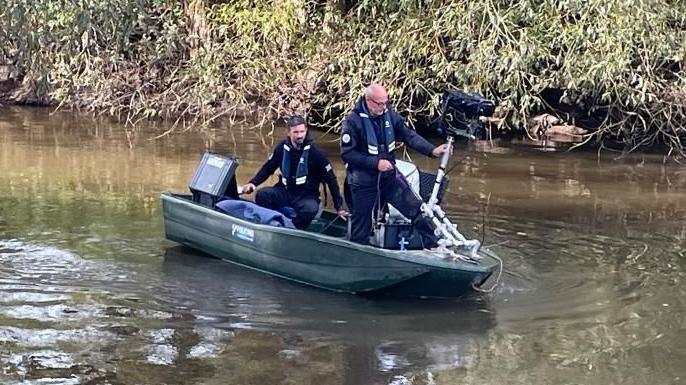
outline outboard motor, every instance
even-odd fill
[[[460,90],[448,90],[443,93],[442,98],[438,129],[441,134],[454,137],[461,136],[470,139],[475,139],[480,136],[483,130],[483,124],[478,118],[492,116],[495,111],[495,106],[494,102],[479,95],[466,93]]]

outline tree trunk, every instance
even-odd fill
[[[193,58],[196,56],[199,49],[208,49],[210,42],[210,33],[205,12],[205,0],[184,0],[184,12],[188,19],[188,34],[190,50],[190,57]]]

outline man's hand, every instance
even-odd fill
[[[447,145],[445,144],[441,144],[433,149],[432,151],[432,155],[435,157],[439,157],[444,154],[447,150]],[[450,155],[454,154],[453,153],[453,150],[451,146],[450,151]]]
[[[347,218],[350,217],[350,213],[343,209],[339,209],[337,212],[338,217],[342,218],[343,220],[347,221]]]
[[[252,183],[247,183],[241,187],[241,194],[249,194],[253,192],[256,188],[256,186]]]
[[[393,169],[393,164],[389,161],[385,159],[381,159],[378,161],[377,168],[378,170],[382,172],[384,172],[389,171]]]

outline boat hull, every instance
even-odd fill
[[[234,217],[191,201],[189,196],[164,193],[162,198],[166,239],[188,246],[229,262],[309,285],[334,291],[359,294],[385,294],[408,297],[458,297],[472,290],[472,286],[483,283],[498,267],[498,260],[486,254],[479,264],[447,260],[425,251],[397,251],[356,244],[341,238],[310,231],[296,230],[251,223]]]

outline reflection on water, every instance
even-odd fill
[[[148,141],[166,127],[143,127],[129,144],[122,127],[62,113],[51,114],[43,109],[0,109],[0,383],[53,384],[443,384],[468,383],[630,384],[686,382],[685,316],[684,261],[686,175],[680,167],[647,157],[613,158],[581,153],[545,153],[517,148],[479,146],[476,152],[458,146],[445,206],[467,235],[481,237],[506,261],[505,277],[494,294],[451,301],[421,301],[383,300],[328,293],[222,263],[164,240],[158,196],[162,190],[183,191],[204,149],[240,155],[239,180],[248,180],[266,158],[276,138],[238,127],[217,127],[202,134],[190,132]],[[337,142],[319,138],[338,170]],[[413,155],[423,169],[435,168],[435,161]]]

